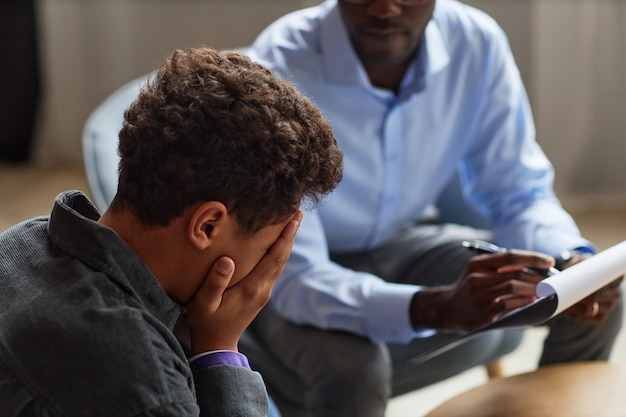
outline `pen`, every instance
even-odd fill
[[[506,253],[507,249],[491,243],[478,240],[470,241],[463,241],[462,245],[472,251],[478,254],[497,254]],[[551,276],[560,272],[559,270],[554,267],[550,267],[549,269],[527,268],[530,272],[540,275]]]

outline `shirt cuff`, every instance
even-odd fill
[[[249,369],[250,367],[247,357],[239,352],[224,350],[217,351],[214,351],[202,353],[194,356],[189,359],[189,364],[192,371],[205,368],[216,365],[230,365],[239,366]]]
[[[596,253],[596,251],[594,247],[590,246],[578,246],[580,247],[576,247],[574,250],[584,254],[588,254],[595,255]]]
[[[406,344],[417,337],[423,338],[431,336],[436,333],[433,329],[414,329],[411,324],[410,311],[410,306],[416,292],[420,291],[423,287],[411,284],[390,283],[382,281],[369,290],[369,300],[366,311],[368,324],[371,330],[369,336],[371,340]]]
[[[585,254],[593,255],[597,254],[594,248],[590,246],[580,246],[571,250],[567,250],[561,251],[560,255],[555,258],[555,265],[557,269],[562,270],[565,264],[569,262],[573,259]]]

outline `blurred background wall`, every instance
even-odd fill
[[[623,161],[626,153],[626,0],[466,0],[494,16],[507,32],[531,99],[537,124],[538,140],[554,164],[557,173],[556,188],[562,200],[570,206],[626,204],[626,165]],[[302,7],[317,4],[314,0],[36,0],[42,88],[40,112],[33,155],[34,162],[42,164],[81,164],[81,136],[83,125],[90,112],[117,87],[150,70],[172,50],[202,44],[218,48],[233,48],[249,44],[266,25],[283,14]],[[11,56],[1,58],[11,62]]]
[[[626,79],[626,0],[467,0],[466,2],[489,12],[506,30],[529,93],[537,127],[537,139],[555,166],[557,193],[569,207],[626,206]]]

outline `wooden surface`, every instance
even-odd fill
[[[600,363],[584,363],[550,366],[531,372],[504,378],[495,378],[480,386],[470,390],[453,398],[432,411],[424,417],[626,417],[626,364]]]

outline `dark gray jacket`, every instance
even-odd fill
[[[0,416],[74,416],[79,417],[102,416],[116,417],[137,416],[262,416],[267,414],[267,395],[260,375],[244,367],[219,365],[191,372],[183,351],[171,331],[183,308],[168,297],[156,279],[137,255],[110,229],[96,223],[99,213],[80,192],[68,192],[58,196],[50,217],[40,217],[15,226],[0,235]]]

